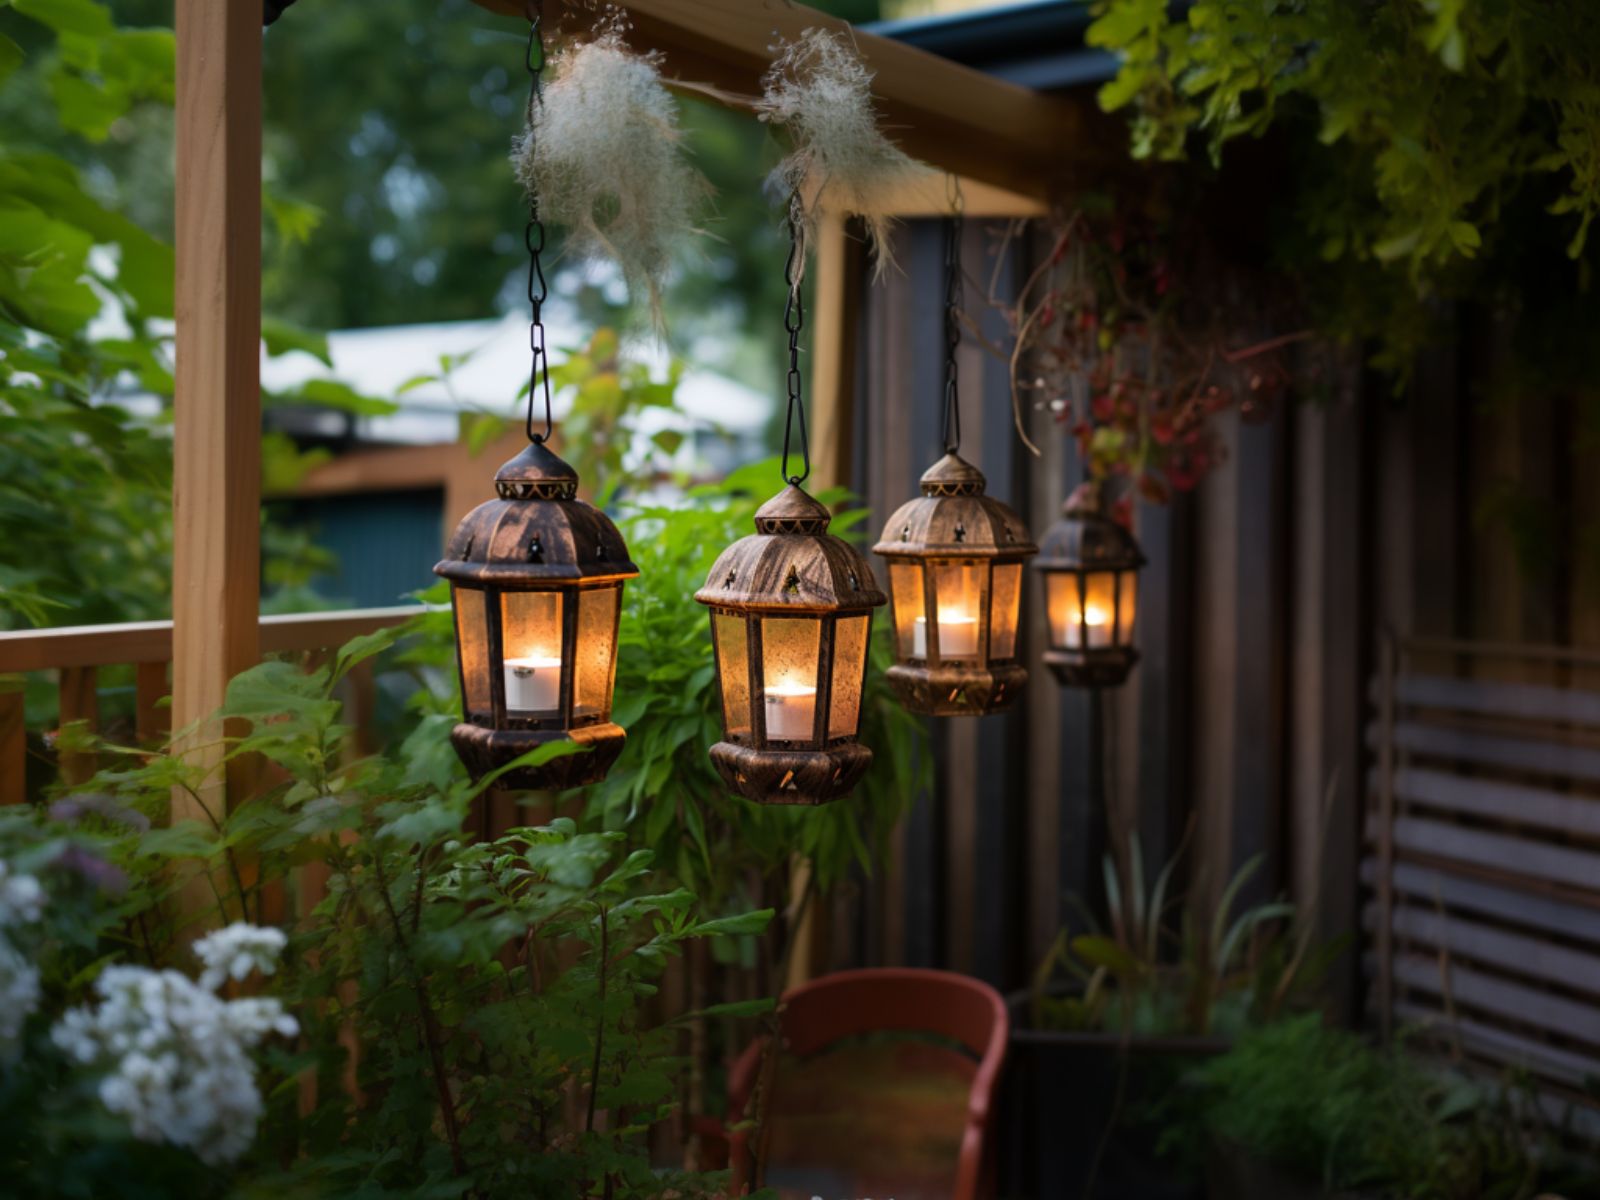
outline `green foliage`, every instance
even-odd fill
[[[1583,0],[1402,0],[1349,3],[1342,0],[1207,0],[1176,8],[1158,0],[1102,0],[1088,41],[1124,55],[1117,77],[1100,92],[1104,108],[1133,110],[1133,151],[1138,157],[1182,158],[1191,134],[1202,134],[1214,159],[1230,139],[1261,134],[1285,112],[1310,110],[1322,144],[1339,147],[1354,178],[1324,242],[1324,254],[1404,262],[1417,272],[1476,256],[1514,190],[1552,175],[1558,192],[1550,211],[1567,217],[1570,255],[1580,255],[1589,224],[1600,209],[1600,146],[1593,135],[1600,108],[1600,13]]]
[[[691,490],[685,505],[635,510],[621,524],[640,577],[626,588],[617,673],[615,720],[629,731],[628,745],[611,775],[588,794],[589,813],[607,828],[624,828],[711,906],[741,895],[750,874],[769,875],[798,853],[813,861],[819,885],[830,888],[856,863],[869,870],[896,822],[926,780],[927,756],[919,753],[925,727],[896,702],[881,673],[893,661],[886,621],[876,623],[860,739],[878,755],[873,769],[850,800],[818,808],[763,806],[729,795],[711,766],[705,748],[722,737],[719,696],[706,609],[692,599],[722,548],[752,531],[754,510],[774,490],[779,474],[775,461],[743,467],[718,485]],[[831,530],[848,537],[866,511],[853,508],[836,517]],[[837,490],[818,494],[823,503],[841,504],[846,494]]]
[[[1530,1117],[1515,1092],[1423,1066],[1400,1049],[1375,1050],[1356,1034],[1325,1027],[1318,1015],[1309,1014],[1248,1034],[1233,1049],[1196,1071],[1196,1103],[1209,1133],[1332,1191],[1361,1189],[1389,1200],[1511,1200],[1557,1189],[1570,1196],[1593,1195],[1600,1179],[1563,1179],[1549,1148],[1528,1140],[1523,1127]]]
[[[1592,306],[1587,297],[1595,256],[1587,233],[1600,207],[1600,73],[1600,9],[1583,0],[1203,0],[1180,6],[1155,0],[1098,0],[1088,40],[1121,55],[1118,74],[1100,93],[1103,107],[1130,113],[1133,154],[1145,159],[1180,159],[1200,140],[1218,165],[1228,144],[1276,130],[1279,151],[1271,173],[1231,177],[1237,186],[1270,188],[1274,246],[1281,266],[1295,279],[1321,329],[1378,343],[1372,364],[1406,383],[1416,351],[1436,334],[1442,300],[1473,299],[1522,315],[1521,333],[1568,325]],[[1556,357],[1526,355],[1519,366],[1547,372],[1552,361],[1569,363],[1579,378],[1591,338],[1566,337]]]
[[[353,757],[336,690],[352,667],[389,651],[416,629],[389,629],[351,641],[318,670],[270,660],[232,680],[224,712],[246,726],[227,746],[226,760],[265,760],[268,783],[226,814],[155,828],[175,787],[203,805],[208,779],[196,768],[169,757],[110,751],[120,760],[65,806],[100,859],[132,881],[121,899],[57,911],[49,1000],[32,1024],[27,1061],[55,1074],[44,1111],[30,1114],[13,1095],[0,1167],[25,1163],[41,1182],[33,1194],[63,1194],[106,1164],[130,1170],[128,1154],[155,1154],[114,1127],[105,1134],[89,1081],[68,1081],[43,1036],[44,1024],[109,962],[181,963],[185,944],[171,900],[214,894],[217,919],[260,923],[289,899],[291,953],[261,991],[282,1000],[301,1025],[301,1039],[269,1052],[261,1065],[267,1113],[255,1149],[236,1171],[207,1174],[181,1154],[142,1177],[187,1195],[614,1197],[709,1194],[718,1179],[656,1169],[647,1155],[647,1133],[674,1110],[679,1094],[677,1032],[648,1018],[662,970],[688,940],[759,936],[772,913],[726,910],[702,920],[692,893],[654,871],[650,851],[628,848],[623,831],[582,831],[568,818],[478,841],[464,832],[476,799],[493,781],[470,784],[447,741],[450,715],[428,713],[392,755]],[[19,812],[0,825],[0,861],[26,869],[46,852],[15,853],[4,832],[59,849],[66,831]],[[45,1123],[71,1099],[93,1115],[70,1139]],[[87,1154],[43,1161],[27,1150],[28,1139],[48,1135]],[[323,897],[296,904],[307,872],[328,880]],[[518,761],[529,764],[581,749],[571,742],[543,747]],[[300,1112],[308,1080],[315,1080],[315,1108]]]
[[[1338,945],[1317,949],[1311,945],[1309,920],[1293,931],[1294,906],[1278,900],[1233,912],[1239,895],[1261,864],[1259,857],[1247,861],[1231,879],[1213,908],[1170,894],[1180,855],[1166,862],[1146,893],[1140,845],[1133,837],[1124,871],[1109,854],[1103,862],[1110,930],[1074,934],[1063,928],[1036,972],[1033,991],[1034,1020],[1040,1026],[1072,1030],[1105,1030],[1140,1036],[1187,1035],[1233,1038],[1307,1002],[1340,950]]]

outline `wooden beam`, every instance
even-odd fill
[[[880,213],[898,218],[943,217],[951,212],[950,176],[943,171],[932,171],[881,191],[862,206],[867,213]],[[1039,218],[1050,215],[1050,205],[1038,195],[1015,191],[972,178],[957,178],[956,183],[962,214],[974,219]],[[828,204],[829,197],[825,191],[823,198],[824,205]]]
[[[813,461],[814,487],[818,489],[851,483],[856,380],[856,343],[861,287],[861,246],[849,237],[845,217],[827,214],[818,226],[812,312],[818,315],[813,334],[811,384],[814,435]]]
[[[84,722],[91,733],[99,730],[99,710],[97,688],[97,670],[93,667],[63,669],[59,674],[58,688],[59,704],[59,721],[62,728],[73,722]],[[64,783],[75,786],[83,783],[96,772],[96,760],[94,754],[62,752],[59,757],[60,772]]]
[[[204,723],[221,704],[229,678],[258,660],[260,456],[261,10],[256,0],[176,0],[176,334],[174,447],[173,724],[180,731],[194,725],[188,747],[206,766],[221,760],[220,729]],[[202,815],[185,791],[173,796],[173,820]]]
[[[621,0],[631,24],[630,42],[663,53],[666,73],[684,81],[712,85],[711,97],[739,106],[761,91],[760,80],[770,63],[772,45],[815,27],[840,31],[851,37],[874,76],[873,89],[887,132],[905,151],[925,163],[1029,196],[1047,197],[1069,165],[1080,166],[1100,142],[1084,105],[1021,87],[896,41],[865,32],[841,20],[788,0]],[[594,12],[579,0],[545,0],[546,20],[582,28],[593,22]],[[524,0],[475,0],[487,10],[525,20]],[[1097,158],[1125,158],[1120,134],[1113,134]]]

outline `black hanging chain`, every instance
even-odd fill
[[[539,215],[538,195],[530,185],[529,216],[525,229],[525,243],[529,256],[527,295],[531,312],[529,335],[531,357],[526,424],[527,435],[531,443],[542,444],[553,434],[550,379],[542,310],[548,291],[541,258],[545,243],[545,230]],[[526,60],[530,83],[526,112],[526,137],[533,140],[537,106],[542,104],[542,73],[547,58],[543,32],[543,0],[530,0],[527,10],[529,23]],[[534,406],[536,394],[542,392],[545,428],[543,434],[534,432]],[[529,154],[536,152],[537,147],[530,145]]]
[[[963,280],[960,258],[963,219],[958,205],[955,213],[945,218],[943,224],[944,274],[944,339],[945,347],[943,441],[946,454],[954,454],[960,449],[961,435],[956,354],[961,338],[960,319],[963,297]]]
[[[804,323],[804,313],[801,289],[797,282],[797,273],[801,266],[801,239],[795,217],[791,214],[788,223],[790,247],[785,269],[785,279],[788,291],[784,322],[789,344],[789,367],[787,375],[787,407],[781,467],[783,477],[790,485],[799,486],[808,478],[811,468],[799,362],[801,333]],[[791,474],[789,466],[791,436],[797,428],[803,470],[798,474]]]

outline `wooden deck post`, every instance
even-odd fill
[[[183,742],[201,763],[214,764],[221,758],[220,728],[205,721],[221,705],[229,678],[258,659],[260,456],[261,7],[258,0],[176,0],[176,312],[173,617],[173,729],[196,727]],[[203,816],[187,793],[174,793],[172,819]],[[220,779],[206,801],[219,815],[222,790]]]

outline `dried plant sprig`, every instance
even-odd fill
[[[713,189],[688,159],[675,100],[663,84],[657,55],[636,53],[626,45],[624,23],[614,17],[599,26],[593,40],[569,46],[556,55],[542,101],[532,106],[531,125],[515,142],[512,156],[519,180],[537,201],[541,218],[566,227],[568,250],[580,256],[612,259],[620,269],[632,295],[645,298],[657,329],[663,326],[661,294],[676,249],[699,234],[695,219]]]
[[[796,39],[774,47],[775,57],[763,80],[763,94],[755,106],[759,119],[783,127],[792,142],[789,152],[769,176],[768,186],[789,201],[789,214],[804,238],[812,233],[825,203],[864,218],[876,270],[880,273],[892,260],[888,237],[893,221],[872,202],[880,192],[925,174],[929,169],[900,150],[882,131],[871,93],[872,74],[847,36],[822,28],[808,28]]]

